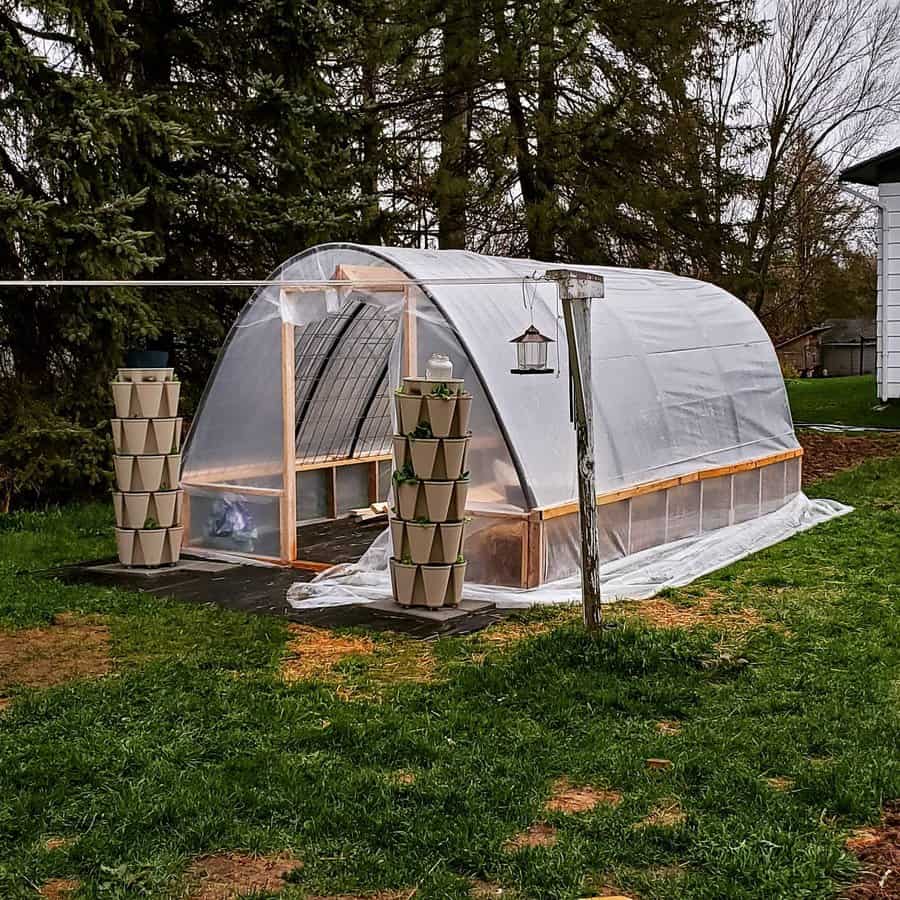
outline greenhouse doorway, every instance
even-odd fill
[[[404,295],[405,276],[393,269],[359,266],[338,266],[331,279],[353,282],[353,289],[338,289],[332,304],[335,308],[321,319],[294,330],[294,436],[296,511],[296,564],[316,568],[356,560],[387,525],[386,512],[373,514],[375,506],[388,501],[391,479],[391,439],[392,433],[390,364],[398,334],[402,312],[409,300]]]

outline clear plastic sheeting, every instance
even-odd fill
[[[200,405],[184,453],[183,483],[191,508],[187,542],[191,549],[292,561],[305,559],[302,534],[292,546],[296,524],[341,516],[387,494],[394,390],[404,375],[423,374],[429,355],[446,354],[473,397],[468,467],[471,479],[467,507],[472,518],[464,548],[470,582],[504,589],[568,583],[578,574],[576,447],[572,428],[565,330],[556,282],[545,279],[548,263],[488,257],[462,251],[433,251],[333,244],[308,249],[285,263],[274,276],[285,284],[266,286],[252,296],[232,328]],[[592,307],[592,378],[602,559],[611,568],[685,542],[703,547],[743,524],[756,529],[773,517],[800,504],[800,455],[776,354],[766,333],[748,306],[714,285],[661,272],[565,264],[564,268],[603,275],[604,295]],[[532,323],[549,339],[549,374],[524,377],[510,371],[517,365],[514,339]],[[377,547],[356,566],[355,579],[378,559]]]
[[[811,500],[801,493],[776,511],[749,521],[641,551],[607,563],[601,568],[602,600],[607,603],[628,599],[646,599],[666,588],[681,586],[817,525],[852,512],[852,508],[836,501],[820,499]],[[375,602],[391,597],[390,578],[386,563],[390,554],[390,538],[387,532],[381,535],[357,564],[338,567],[323,574],[311,583],[299,583],[288,589],[288,600],[296,609]],[[500,609],[580,602],[580,576],[574,575],[528,590],[465,583],[463,599],[495,602]]]

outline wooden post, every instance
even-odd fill
[[[282,322],[281,339],[281,379],[283,430],[282,464],[283,490],[280,502],[280,550],[282,561],[290,563],[297,558],[296,438],[295,379],[296,355],[294,325],[288,322]]]
[[[416,298],[408,286],[404,286],[403,291],[403,313],[401,326],[403,330],[402,339],[403,343],[402,362],[402,377],[414,377],[418,374],[417,367],[417,358],[418,354],[417,343]]]
[[[546,276],[558,282],[564,316],[569,354],[569,370],[574,399],[574,422],[576,434],[581,544],[582,600],[585,628],[591,633],[597,632],[602,624],[600,569],[600,546],[597,520],[591,362],[591,302],[593,298],[603,299],[603,276],[560,269],[547,271]]]

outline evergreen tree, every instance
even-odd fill
[[[187,4],[171,0],[103,4],[80,0],[65,5],[38,0],[5,5],[0,13],[0,197],[0,271],[5,278],[76,279],[258,277],[311,242],[356,236],[361,210],[371,206],[356,177],[357,125],[339,104],[322,62],[338,42],[338,23],[329,7],[286,0],[264,0],[252,4],[210,0]],[[107,382],[126,345],[155,340],[170,349],[185,380],[188,403],[198,395],[225,330],[245,296],[216,292],[37,290],[2,292],[0,313],[0,462],[7,491],[38,491],[54,472],[75,485],[102,479],[108,444],[103,430],[94,425],[108,416]],[[35,459],[36,446],[50,448]]]

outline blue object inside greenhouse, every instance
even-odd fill
[[[224,540],[229,546],[247,552],[253,552],[258,534],[252,513],[244,502],[221,497],[214,502],[207,523],[206,533],[209,538]]]

